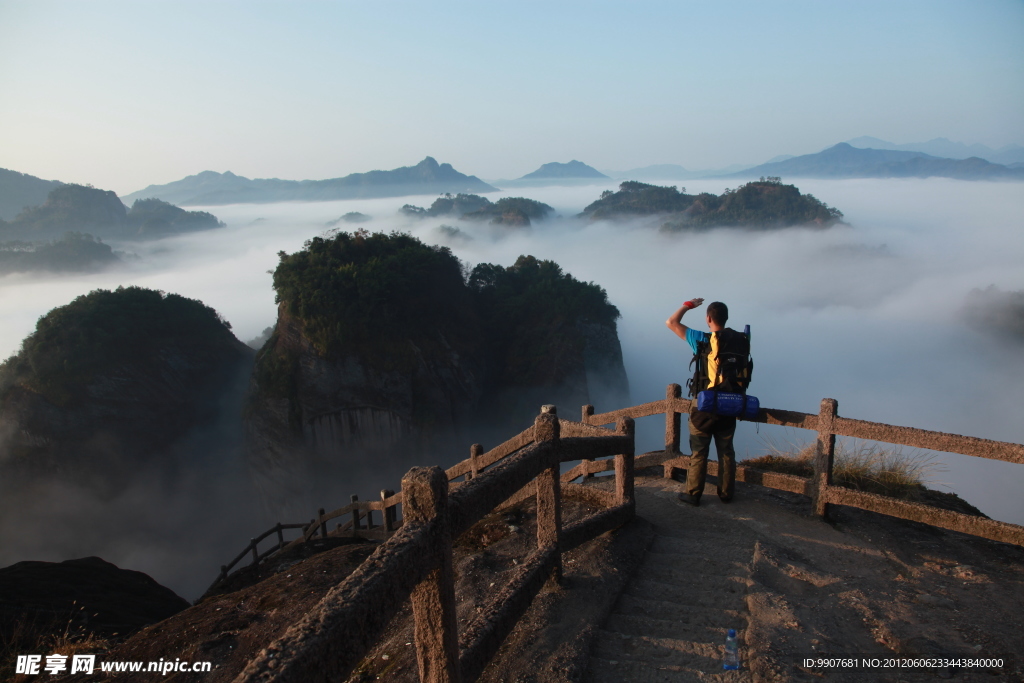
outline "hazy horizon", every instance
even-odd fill
[[[460,2],[431,6],[399,1],[388,10],[350,3],[139,3],[126,0],[0,2],[0,166],[47,179],[94,185],[123,195],[205,170],[228,171],[251,178],[320,179],[414,164],[429,155],[480,178],[517,178],[549,162],[577,159],[599,169],[627,169],[670,163],[693,169],[760,164],[780,154],[804,155],[859,136],[875,136],[898,144],[940,138],[995,147],[1024,143],[1024,55],[1018,47],[1024,28],[1024,5],[1007,0],[972,5],[949,1],[842,5],[812,2],[707,4],[644,3],[518,3],[507,6]]]
[[[837,398],[843,416],[1016,442],[1024,440],[1014,412],[1024,398],[1024,364],[1017,349],[968,326],[962,307],[971,290],[991,286],[1020,291],[1024,238],[1011,230],[1024,206],[1017,184],[928,179],[802,180],[799,188],[844,211],[849,224],[822,230],[801,228],[756,232],[725,228],[671,235],[659,233],[650,220],[589,223],[572,217],[613,184],[539,188],[502,194],[527,196],[552,204],[559,216],[520,231],[445,217],[422,220],[401,215],[397,208],[406,203],[429,205],[433,196],[307,203],[245,204],[208,207],[228,223],[225,228],[145,243],[113,245],[137,252],[138,258],[105,273],[66,276],[12,275],[0,279],[0,355],[13,354],[41,314],[93,289],[135,284],[196,298],[220,311],[243,342],[256,337],[277,319],[270,276],[280,250],[294,252],[308,239],[328,230],[325,224],[352,210],[371,215],[371,221],[342,228],[409,232],[430,244],[445,244],[470,265],[486,261],[509,266],[521,253],[554,260],[577,279],[600,283],[623,314],[618,326],[634,404],[661,398],[668,382],[686,383],[689,352],[664,326],[664,320],[685,299],[697,296],[729,302],[733,325],[752,324],[756,369],[751,391],[767,406],[816,413],[821,397]],[[1024,502],[1011,492],[1024,478],[1012,465],[944,455],[949,471],[937,478],[989,514],[1005,521],[1024,522]],[[746,425],[738,438],[741,457],[764,452],[763,437],[798,441],[806,436]],[[654,418],[642,426],[643,449],[658,448],[661,427]],[[687,191],[723,191],[724,181],[688,181]],[[983,489],[977,472],[1007,471]],[[442,224],[457,226],[464,236],[451,238],[437,229]],[[723,270],[711,255],[724,255],[737,267]],[[683,321],[702,328],[701,315]],[[568,416],[575,416],[579,406],[565,406]],[[992,491],[1007,485],[1005,496]]]
[[[979,4],[942,0],[845,4],[795,0],[778,3],[579,2],[297,3],[0,0],[0,168],[126,194],[212,169],[252,178],[323,179],[413,165],[428,156],[481,179],[518,178],[549,162],[577,160],[604,171],[673,163],[694,170],[761,164],[779,155],[805,155],[864,135],[902,144],[941,138],[996,147],[1024,143],[1024,2],[999,0]],[[690,352],[663,324],[685,299],[698,296],[729,303],[733,327],[751,324],[756,366],[751,391],[765,406],[815,413],[823,397],[836,398],[842,416],[1023,443],[1024,360],[1021,348],[969,323],[963,306],[974,288],[1024,291],[1023,184],[926,179],[799,180],[782,178],[844,212],[849,225],[756,232],[725,228],[671,235],[657,232],[655,219],[591,223],[571,218],[617,181],[578,186],[513,188],[487,197],[523,196],[549,203],[560,216],[521,231],[445,218],[418,220],[397,213],[405,202],[429,207],[435,196],[187,207],[214,213],[227,227],[149,242],[111,244],[134,255],[117,268],[88,275],[0,275],[0,359],[16,352],[41,315],[97,288],[138,285],[199,299],[223,314],[243,342],[256,337],[277,318],[271,276],[280,251],[293,252],[347,212],[368,213],[370,231],[407,231],[430,244],[444,244],[467,263],[512,264],[521,253],[555,261],[577,279],[599,283],[622,312],[619,329],[633,405],[662,398],[668,382],[685,383]],[[173,485],[148,478],[110,502],[61,485],[21,504],[9,497],[0,520],[0,563],[91,555],[143,572],[191,596],[265,524],[240,473],[238,452],[210,456],[221,464],[215,477],[193,469]],[[940,453],[932,485],[956,492],[996,519],[1024,525],[1024,467]],[[803,442],[810,434],[744,424],[736,435],[739,457],[761,454],[768,440]],[[336,483],[341,502],[379,490],[379,471]],[[639,449],[660,448],[664,421],[638,420]],[[663,183],[718,193],[743,181],[714,179]],[[462,459],[464,451],[437,454],[441,462]],[[190,542],[188,557],[176,551],[182,536]],[[438,230],[441,223],[460,227],[461,235]],[[122,534],[106,533],[129,516]],[[703,327],[697,312],[683,322]],[[580,407],[559,406],[570,418]]]

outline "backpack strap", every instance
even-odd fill
[[[708,388],[709,382],[707,371],[707,357],[710,351],[710,342],[701,341],[697,343],[697,350],[690,362],[689,367],[694,370],[693,377],[687,380],[688,395],[695,399],[700,391]]]

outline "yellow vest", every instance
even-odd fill
[[[708,389],[713,388],[716,382],[718,374],[718,335],[714,333],[709,333],[710,339],[710,349],[707,358],[707,373],[709,380]]]

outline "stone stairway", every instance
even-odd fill
[[[646,490],[650,494],[638,498],[638,514],[654,523],[656,534],[644,558],[594,642],[586,680],[596,683],[631,681],[750,681],[749,671],[722,671],[722,659],[727,629],[736,628],[741,645],[748,620],[746,597],[756,536],[743,525],[725,524],[723,505],[717,498],[713,484],[707,487],[701,508],[693,508],[676,502],[677,486],[667,485]]]

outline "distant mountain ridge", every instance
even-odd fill
[[[207,171],[162,185],[153,185],[123,197],[126,202],[147,198],[158,198],[177,205],[217,205],[237,203],[266,203],[284,201],[325,201],[355,198],[390,197],[417,194],[467,193],[492,192],[497,190],[475,176],[468,176],[457,171],[448,163],[440,164],[429,155],[417,165],[385,171],[378,170],[325,180],[311,180],[251,179],[228,172],[222,173]]]
[[[724,177],[735,178],[755,178],[759,176],[774,176],[820,178],[851,178],[944,177],[966,180],[1007,179],[1024,179],[1024,170],[1010,168],[975,157],[964,159],[954,159],[935,157],[921,152],[856,148],[847,143],[840,143],[818,153],[799,156],[778,162],[762,164]]]
[[[63,184],[59,181],[45,180],[37,177],[7,169],[0,169],[0,220],[11,220],[27,207],[38,206],[45,202],[50,191]]]
[[[604,174],[590,166],[577,160],[573,160],[567,163],[553,162],[544,164],[535,171],[521,177],[520,180],[531,180],[555,178],[609,178]]]
[[[936,138],[926,142],[910,143],[898,145],[884,140],[868,136],[862,136],[845,142],[857,148],[919,152],[933,156],[954,159],[964,159],[976,157],[995,163],[1009,166],[1015,164],[1024,162],[1024,146],[1014,144],[1005,146],[997,150],[981,144],[968,145],[945,138]]]
[[[656,164],[624,171],[604,170],[609,177],[620,180],[660,181],[677,180],[688,180],[722,176],[726,174],[738,172],[750,168],[752,164],[731,164],[725,167],[717,169],[689,170],[679,164]],[[780,160],[776,158],[769,161]]]

